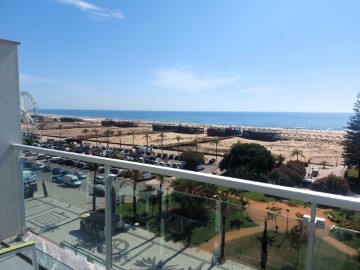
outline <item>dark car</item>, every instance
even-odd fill
[[[174,158],[174,154],[170,154],[168,158],[169,159],[173,159]]]
[[[61,168],[53,168],[52,171],[53,174],[62,174],[63,173],[63,169]]]
[[[215,161],[215,159],[210,159],[209,162],[209,164],[213,164]]]
[[[33,163],[29,161],[27,161],[23,163],[23,167],[26,168],[32,168],[33,167]]]
[[[62,170],[64,171],[60,174],[64,176],[67,174],[71,174],[72,173],[68,170]]]
[[[56,176],[52,177],[52,182],[59,184],[59,183],[63,183],[63,176],[57,175],[59,176]]]
[[[178,160],[179,158],[180,157],[176,156],[175,155],[174,160]]]
[[[161,157],[161,153],[157,153],[156,156],[157,157]]]
[[[51,166],[49,165],[45,165],[43,169],[43,172],[50,172],[51,170]]]
[[[74,160],[69,159],[67,160],[66,160],[64,164],[68,165],[69,166],[74,166],[75,163]]]

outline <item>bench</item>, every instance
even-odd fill
[[[331,214],[328,214],[327,216],[329,220],[334,221],[335,217]]]

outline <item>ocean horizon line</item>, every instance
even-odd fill
[[[146,111],[124,110],[84,110],[78,109],[74,110],[66,109],[40,109],[39,113],[44,114],[60,116],[91,118],[122,120],[150,122],[165,123],[176,123],[185,124],[208,125],[231,126],[246,127],[275,128],[286,128],[284,129],[299,128],[313,130],[344,130],[351,115],[350,113],[312,113],[260,112],[226,112],[172,111]]]
[[[129,111],[134,112],[173,112],[188,113],[186,112],[193,113],[207,113],[211,112],[218,113],[286,113],[284,114],[289,113],[310,114],[351,114],[355,113],[351,111],[349,112],[315,112],[317,111],[312,112],[290,111],[225,111],[203,110],[138,110],[112,109],[56,109],[44,108],[39,110],[43,110],[50,111],[50,110],[59,111],[121,111],[125,112]]]

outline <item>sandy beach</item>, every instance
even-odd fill
[[[292,151],[296,148],[303,151],[303,156],[299,156],[299,159],[306,162],[310,159],[312,164],[320,164],[325,161],[327,165],[332,166],[341,165],[342,143],[345,132],[341,131],[317,130],[295,129],[291,129],[251,128],[257,130],[262,130],[278,132],[281,136],[280,140],[273,142],[269,142],[245,139],[240,137],[222,138],[218,145],[218,154],[223,155],[230,149],[232,145],[240,140],[241,143],[257,143],[263,145],[275,155],[284,155],[288,160],[297,158],[291,156]],[[151,131],[153,122],[145,122],[137,121],[138,127],[127,128],[109,127],[102,127],[100,121],[104,119],[88,118],[83,118],[78,122],[60,122],[58,117],[52,116],[46,116],[45,121],[40,126],[39,132],[44,136],[60,137],[81,137],[85,139],[105,143],[107,139],[103,134],[106,130],[110,129],[115,133],[122,130],[123,135],[121,139],[122,144],[131,146],[133,142],[139,145],[145,145],[146,141],[145,134],[149,134],[148,141],[149,145],[161,145],[160,132]],[[210,154],[211,153],[215,154],[215,145],[209,141],[220,137],[211,137],[207,136],[206,131],[210,126],[200,125],[206,129],[204,134],[183,134],[172,132],[164,132],[165,137],[163,141],[164,147],[178,144],[176,137],[181,136],[179,150],[182,151],[196,148],[190,144],[195,140],[198,140],[198,151]],[[119,138],[114,135],[109,138],[110,143],[119,143]],[[95,130],[97,130],[98,138],[96,138]],[[249,129],[252,127],[240,127]],[[134,135],[129,134],[134,131]],[[84,133],[85,128],[88,132]],[[58,127],[61,123],[61,129]]]

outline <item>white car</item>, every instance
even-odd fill
[[[101,184],[105,183],[104,182],[104,177],[102,176],[96,176],[95,178],[95,182]]]
[[[79,172],[75,171],[77,172],[72,173],[80,179],[86,179],[87,175],[86,174],[82,172]]]
[[[36,162],[33,164],[33,169],[37,170],[41,170],[44,169],[45,165],[44,163]]]

